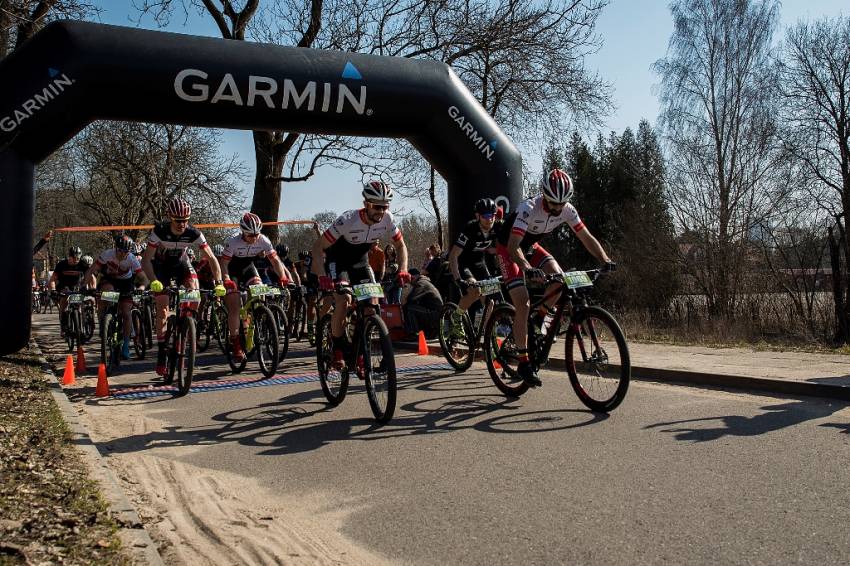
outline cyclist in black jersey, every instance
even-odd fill
[[[453,333],[463,333],[461,313],[469,308],[480,296],[479,288],[469,286],[479,280],[487,279],[491,276],[486,263],[486,254],[495,252],[496,235],[502,224],[496,221],[497,205],[493,199],[484,198],[477,201],[475,205],[475,218],[469,222],[458,235],[449,253],[449,266],[455,282],[463,295],[458,304],[457,310],[452,319]]]
[[[169,295],[162,291],[166,285],[170,285],[172,280],[188,289],[198,289],[197,276],[188,258],[186,250],[192,245],[196,245],[209,262],[213,273],[216,294],[222,297],[225,293],[219,263],[213,254],[202,233],[188,222],[192,210],[188,202],[180,198],[174,198],[169,203],[167,209],[169,220],[156,224],[148,237],[147,246],[142,257],[142,266],[146,275],[151,282],[150,288],[155,294],[156,325],[158,348],[156,371],[161,377],[166,374],[165,332],[167,320]]]
[[[328,291],[334,290],[334,284],[342,282],[357,284],[374,281],[374,275],[368,263],[368,251],[374,241],[385,237],[389,238],[397,251],[400,268],[398,279],[403,284],[410,283],[410,276],[407,270],[407,250],[401,232],[395,224],[389,210],[394,191],[386,184],[379,181],[365,182],[362,194],[364,201],[364,208],[343,213],[316,241],[312,251],[312,272],[319,277],[320,289]],[[336,293],[334,297],[335,307],[332,315],[331,328],[334,345],[334,365],[339,368],[343,367],[346,353],[350,345],[342,330],[352,296],[347,293]]]
[[[82,251],[80,247],[74,245],[69,248],[66,258],[57,263],[48,282],[48,288],[54,297],[59,291],[77,289],[81,285],[83,277],[87,268],[81,261]],[[64,338],[65,321],[65,317],[67,306],[67,296],[61,296],[59,300],[60,331]]]

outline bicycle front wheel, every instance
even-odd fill
[[[440,314],[439,337],[442,353],[451,366],[458,372],[466,371],[473,364],[475,349],[475,334],[467,312],[463,311],[457,314],[457,305],[453,303],[446,303],[443,307]]]
[[[134,308],[131,312],[132,327],[133,335],[132,339],[135,353],[138,360],[141,360],[145,358],[147,347],[146,339],[144,335],[144,326],[141,313],[139,310]]]
[[[254,343],[261,372],[265,378],[269,378],[273,377],[277,371],[278,366],[279,354],[278,331],[276,319],[269,308],[265,306],[259,306],[253,310],[254,339]]]
[[[67,309],[65,316],[65,337],[68,347],[68,352],[73,352],[75,347],[77,344],[77,336],[78,338],[77,330],[74,326],[74,311],[71,309]],[[60,318],[60,325],[61,323],[61,316]]]
[[[204,305],[204,309],[199,313],[199,317],[196,323],[197,347],[197,352],[205,352],[209,347],[211,340],[211,334],[209,330],[213,313],[214,304],[211,300],[207,299]]]
[[[375,418],[378,422],[385,423],[391,419],[395,409],[397,390],[396,372],[393,348],[386,325],[378,315],[374,314],[365,318],[363,326],[364,375],[369,403]]]
[[[487,368],[491,378],[498,389],[508,397],[519,397],[528,390],[528,385],[516,371],[519,363],[517,347],[514,338],[513,329],[515,314],[514,306],[505,303],[496,306],[486,325],[484,335],[484,351]]]
[[[273,303],[267,306],[273,315],[277,330],[279,344],[278,351],[278,362],[282,363],[288,353],[290,339],[289,334],[289,326],[286,315],[283,309],[280,305]]]
[[[192,382],[195,362],[196,350],[196,324],[193,316],[185,316],[180,319],[180,325],[179,340],[176,341],[176,374],[177,380],[178,396],[186,395],[190,390]]]
[[[327,314],[319,322],[317,330],[316,345],[317,364],[321,387],[326,398],[331,405],[335,406],[342,402],[346,396],[349,380],[349,374],[347,369],[339,370],[335,369],[333,363],[333,345],[331,327],[331,315]]]
[[[603,309],[595,306],[590,306],[583,309],[570,323],[565,340],[566,368],[572,386],[582,403],[594,411],[607,413],[616,408],[625,398],[630,379],[630,357],[624,333],[612,315]]]

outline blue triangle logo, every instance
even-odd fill
[[[51,78],[53,78],[60,74],[60,71],[57,70],[53,68],[48,68],[48,72]]]
[[[497,146],[497,140],[493,140],[489,145],[495,150]]]
[[[349,61],[345,65],[342,75],[342,79],[347,79],[362,80],[362,76],[355,66]]]

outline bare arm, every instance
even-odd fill
[[[56,288],[56,284],[58,281],[58,277],[56,272],[54,271],[51,275],[51,276],[48,282],[48,286],[49,290],[55,290]]]
[[[458,262],[458,257],[462,252],[462,248],[456,245],[453,245],[450,251],[448,256],[450,269],[454,279],[457,280],[461,279]]]
[[[315,242],[312,248],[312,256],[313,258],[311,266],[311,271],[316,275],[320,277],[325,276],[324,267],[325,251],[331,244],[325,237],[320,235]]]
[[[576,234],[577,237],[582,243],[589,253],[590,253],[598,260],[603,263],[607,263],[611,261],[607,254],[598,241],[586,228]]]
[[[507,246],[510,258],[519,266],[524,270],[532,269],[530,264],[529,264],[520,248],[520,244],[523,238],[522,234],[511,233]]]
[[[399,266],[399,271],[408,272],[408,258],[406,245],[403,238],[398,240],[392,240],[392,244],[396,251],[397,255],[397,259]]]
[[[142,266],[143,270],[150,281],[153,281],[157,279],[153,268],[152,261],[155,254],[155,249],[149,244],[145,249],[142,258]]]
[[[207,245],[200,248],[201,253],[206,257],[213,273],[214,281],[218,282],[222,280],[222,266],[220,265],[218,260],[212,251],[212,248],[208,245]]]

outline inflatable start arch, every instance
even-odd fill
[[[0,353],[15,352],[26,345],[30,334],[30,286],[34,167],[91,121],[103,119],[241,129],[278,130],[360,136],[405,138],[410,141],[448,182],[449,230],[454,233],[470,216],[474,202],[485,195],[515,205],[521,197],[521,158],[518,151],[448,66],[436,62],[251,43],[62,20],[46,27],[0,63],[0,231],[4,247],[4,268],[0,274]]]

